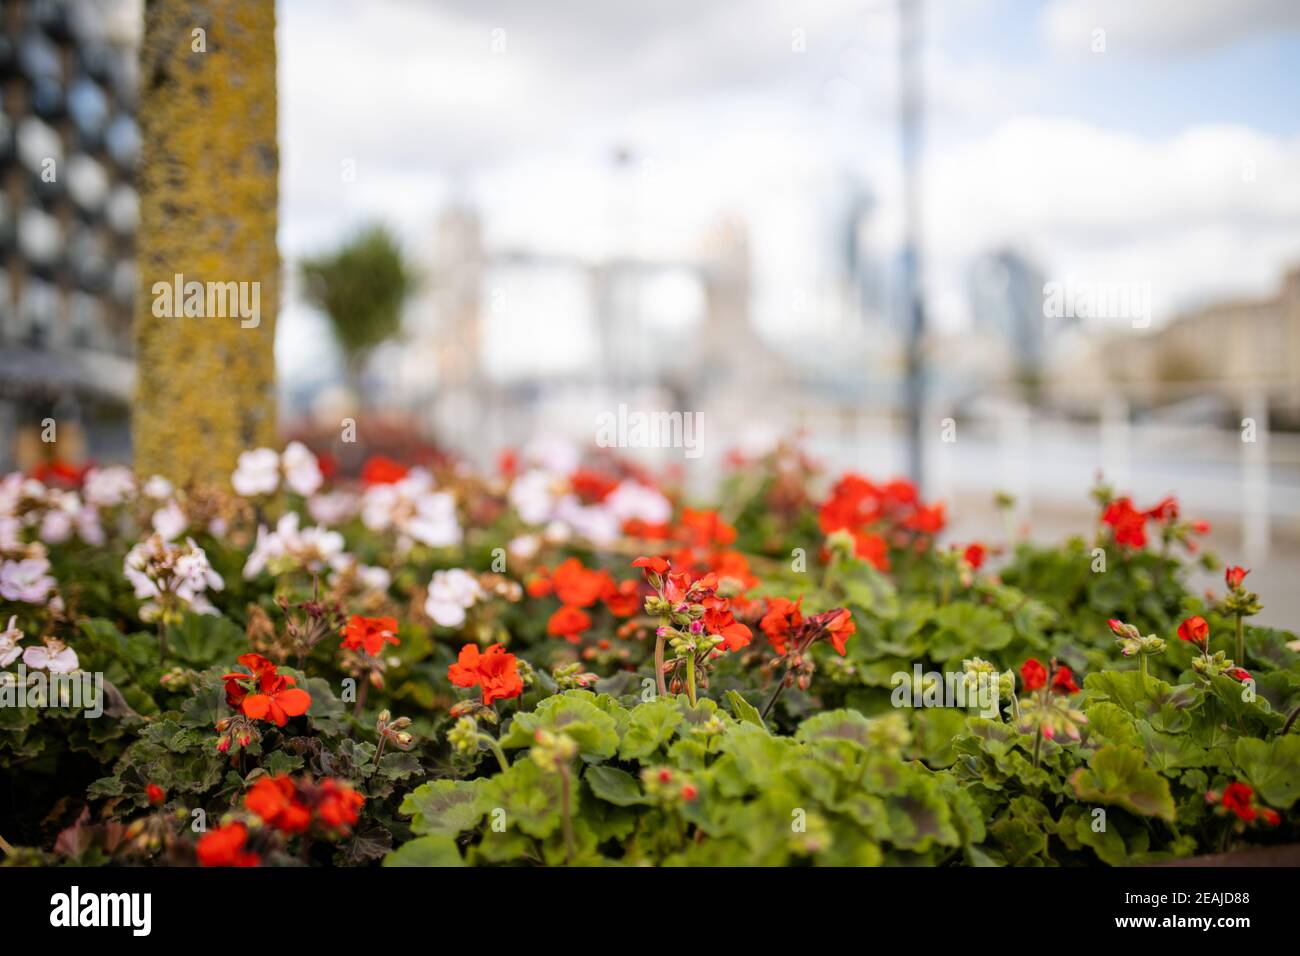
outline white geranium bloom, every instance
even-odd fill
[[[512,484],[508,494],[508,500],[525,523],[533,525],[544,525],[550,518],[556,502],[552,477],[544,471],[533,469],[519,476]]]
[[[46,670],[52,673],[70,673],[79,669],[79,661],[75,652],[55,638],[45,638],[45,646],[34,646],[26,648],[23,653],[23,663],[31,670]]]
[[[273,574],[285,570],[284,564],[301,566],[313,571],[320,570],[342,554],[345,543],[342,535],[337,532],[316,526],[300,529],[300,518],[296,512],[288,512],[279,519],[275,532],[268,532],[264,526],[259,526],[255,547],[246,562],[243,572],[244,579],[252,579],[269,567]]]
[[[176,501],[172,500],[153,514],[151,521],[153,529],[161,536],[164,541],[172,541],[181,535],[188,526],[188,520],[185,514]]]
[[[554,474],[568,475],[578,468],[581,458],[581,454],[576,444],[564,438],[552,435],[544,435],[536,438],[524,448],[523,457],[526,462],[540,467]]]
[[[420,495],[415,504],[415,512],[405,523],[403,530],[413,538],[431,547],[443,547],[459,544],[462,533],[457,519],[454,496],[446,492],[431,492]]]
[[[341,524],[349,519],[357,512],[359,500],[356,495],[346,491],[336,491],[324,494],[312,495],[307,502],[307,509],[312,518],[317,524],[329,527]]]
[[[49,561],[41,556],[16,561],[6,560],[0,565],[0,596],[7,600],[38,604],[45,602],[50,593],[56,585],[54,578],[49,575],[50,565]]]
[[[293,441],[286,446],[282,458],[286,484],[296,493],[305,497],[313,495],[320,487],[324,480],[316,456],[301,442]]]
[[[507,552],[521,561],[528,561],[535,557],[541,548],[541,539],[535,534],[524,534],[516,537],[507,544]]]
[[[38,535],[43,542],[53,545],[67,542],[72,536],[75,523],[75,515],[59,506],[45,512],[41,520]]]
[[[122,466],[93,467],[87,474],[83,484],[83,493],[87,502],[97,507],[113,507],[121,504],[133,497],[136,490],[135,480],[130,470]]]
[[[426,614],[441,626],[450,628],[461,627],[466,619],[466,610],[484,595],[476,577],[463,569],[452,569],[435,572],[430,582],[425,607]]]
[[[173,495],[174,487],[170,481],[159,475],[154,475],[146,481],[143,487],[144,495],[155,500],[164,500],[169,498]]]
[[[601,504],[621,521],[638,520],[651,524],[664,524],[672,519],[672,504],[660,491],[643,484],[629,480],[623,480]]]
[[[239,456],[236,471],[232,474],[231,483],[237,493],[244,496],[250,496],[273,493],[279,485],[279,455],[271,448],[259,448],[243,452]]]
[[[619,537],[621,530],[621,523],[617,517],[601,505],[586,506],[574,495],[566,495],[557,503],[555,518],[566,524],[578,535],[596,545],[603,546],[613,543]]]
[[[147,621],[156,619],[162,608],[160,602],[165,595],[170,595],[197,614],[217,614],[206,594],[207,589],[218,591],[224,589],[224,581],[211,566],[204,551],[189,537],[183,544],[165,541],[160,534],[156,533],[136,545],[127,553],[122,573],[134,588],[135,597],[146,602],[141,609],[141,618]]]
[[[24,637],[24,632],[16,626],[16,616],[11,616],[6,629],[0,633],[0,667],[6,667],[22,654],[23,650],[19,645]]]

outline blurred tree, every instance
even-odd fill
[[[400,327],[402,306],[414,285],[414,275],[397,241],[384,226],[374,225],[363,230],[335,250],[303,261],[299,267],[306,299],[325,313],[331,324],[334,335],[345,357],[349,379],[359,398],[363,398],[357,379],[362,363],[371,350],[394,335]]]
[[[141,288],[134,311],[138,369],[133,424],[137,471],[145,475],[162,474],[180,483],[225,484],[242,449],[275,443],[276,403],[273,344],[279,291],[279,258],[276,244],[278,187],[275,13],[272,0],[149,0],[145,3],[139,116],[143,140],[140,172],[140,226],[137,251]],[[208,289],[205,305],[194,312],[160,291],[179,275]],[[243,290],[246,303],[258,303],[255,319],[213,308],[212,287]]]

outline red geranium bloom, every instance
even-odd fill
[[[579,559],[570,557],[556,567],[551,577],[556,595],[563,604],[578,607],[588,607],[598,601],[611,582],[608,572],[588,570]]]
[[[257,854],[243,850],[248,834],[247,828],[243,823],[235,822],[225,826],[221,826],[209,831],[198,840],[196,847],[196,856],[201,866],[210,867],[255,867],[261,864]]]
[[[786,644],[794,630],[802,626],[803,620],[800,609],[802,595],[794,602],[780,596],[768,599],[768,609],[761,620],[759,626],[777,654],[784,655],[786,651]]]
[[[748,590],[758,584],[758,579],[752,574],[748,560],[743,553],[733,550],[713,551],[708,563],[709,570],[715,573],[719,579],[730,579],[738,583],[742,590]]]
[[[1184,620],[1179,626],[1177,632],[1180,639],[1197,644],[1204,644],[1209,635],[1209,625],[1202,616],[1194,616]]]
[[[1059,693],[1068,694],[1078,693],[1080,689],[1074,679],[1070,668],[1062,665],[1053,676],[1051,685],[1053,690]]]
[[[1276,811],[1266,807],[1261,807],[1259,810],[1259,815],[1268,826],[1276,826],[1280,823],[1281,817]]]
[[[165,801],[166,797],[165,791],[158,785],[152,782],[147,785],[145,790],[147,798],[150,804],[155,805],[160,805]]]
[[[1022,666],[1020,673],[1024,691],[1029,692],[1037,691],[1042,688],[1046,682],[1047,676],[1047,670],[1041,663],[1033,658],[1029,658]]]
[[[1179,506],[1176,498],[1171,496],[1162,500],[1146,512],[1146,516],[1152,519],[1162,521],[1169,521],[1177,519],[1179,514]]]
[[[848,609],[844,608],[839,608],[814,617],[813,622],[821,624],[835,649],[843,657],[846,653],[846,643],[848,638],[856,633],[856,626]]]
[[[584,611],[579,608],[566,605],[556,610],[549,619],[547,625],[547,633],[552,636],[561,637],[571,643],[578,643],[581,634],[590,628],[592,624],[590,616]]]
[[[585,503],[590,504],[602,501],[612,493],[618,486],[618,480],[605,474],[586,469],[579,469],[570,475],[569,482],[575,494]]]
[[[80,486],[90,466],[80,467],[62,459],[54,459],[38,463],[32,470],[29,476],[47,485],[56,485],[69,488]]]
[[[1242,820],[1248,822],[1252,821],[1256,818],[1257,812],[1253,805],[1254,792],[1250,786],[1234,781],[1225,788],[1222,798],[1222,805]]]
[[[1102,514],[1102,521],[1113,528],[1116,543],[1121,546],[1139,548],[1145,547],[1147,540],[1145,531],[1146,513],[1136,510],[1127,496],[1113,500]]]
[[[907,529],[930,535],[936,534],[943,529],[946,522],[945,507],[942,503],[928,506],[919,504],[915,511],[904,520],[903,525]]]
[[[987,550],[985,546],[979,543],[971,543],[965,550],[963,555],[966,562],[973,570],[979,570],[982,566],[985,560],[987,554]]]
[[[365,797],[346,784],[330,778],[322,781],[316,808],[317,819],[329,830],[344,830],[355,824],[359,818],[359,813],[365,802]]]
[[[408,468],[392,459],[378,455],[374,455],[367,459],[362,468],[361,479],[364,485],[390,484],[398,482],[408,474]]]
[[[679,538],[695,547],[727,547],[735,541],[736,535],[735,528],[722,519],[715,510],[697,510],[686,508],[682,513],[681,524],[677,532]]]
[[[711,595],[704,603],[706,609],[703,621],[706,632],[723,638],[728,651],[737,651],[748,645],[752,639],[752,632],[748,626],[736,621],[727,601]]]
[[[665,558],[659,557],[639,557],[632,562],[632,566],[645,569],[647,574],[652,573],[662,575],[669,569],[669,563]]]
[[[1251,674],[1243,668],[1239,667],[1235,667],[1227,672],[1227,675],[1240,682],[1244,682],[1253,679]]]
[[[344,629],[344,639],[340,646],[351,650],[364,649],[365,653],[372,657],[378,657],[386,644],[399,645],[399,639],[395,636],[398,626],[396,619],[389,617],[365,617],[358,615],[352,615]]]
[[[855,556],[872,564],[878,570],[887,572],[890,568],[887,543],[881,535],[869,532],[853,531]]]
[[[457,662],[449,666],[448,676],[454,685],[462,687],[481,686],[483,705],[490,705],[496,700],[517,697],[522,693],[523,685],[517,670],[517,660],[515,656],[506,652],[504,646],[498,643],[490,646],[486,652],[480,653],[477,645],[469,644],[462,647]]]
[[[280,728],[286,724],[289,717],[305,714],[311,706],[311,697],[307,692],[292,686],[296,683],[295,678],[279,675],[275,664],[258,654],[250,653],[239,656],[238,661],[253,673],[234,672],[224,675],[227,704],[250,718],[268,720]]]
[[[610,580],[602,597],[605,604],[612,614],[618,617],[630,617],[634,615],[641,609],[643,604],[640,593],[640,588],[637,582],[629,579],[615,584]]]
[[[282,775],[274,777],[262,776],[245,796],[245,806],[265,823],[287,834],[295,834],[305,832],[311,824],[311,813],[306,804],[300,799],[297,788],[289,776]]]
[[[1236,590],[1242,587],[1245,577],[1249,574],[1249,570],[1238,566],[1231,566],[1225,569],[1225,583],[1231,590]]]

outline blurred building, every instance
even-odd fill
[[[25,467],[44,457],[114,459],[129,453],[127,402],[131,385],[131,314],[135,290],[134,239],[137,223],[137,197],[132,184],[141,139],[135,122],[139,4],[131,0],[3,0],[0,15],[0,468]],[[52,417],[57,425],[55,446],[43,444],[41,422]]]

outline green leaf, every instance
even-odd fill
[[[532,837],[545,838],[557,830],[561,824],[562,786],[559,773],[544,773],[533,760],[519,760],[507,770],[487,780],[482,796],[484,806],[505,809],[507,827],[515,827]]]
[[[408,842],[384,857],[383,866],[388,867],[460,867],[465,865],[454,838],[446,835],[427,835]]]
[[[417,834],[433,834],[455,836],[478,825],[487,809],[482,799],[483,779],[469,781],[437,780],[422,785],[406,795],[400,807],[401,813],[412,817],[411,830]]]
[[[531,748],[538,730],[567,734],[577,743],[582,758],[589,763],[607,759],[614,755],[619,745],[616,719],[594,703],[595,696],[585,691],[573,690],[544,699],[533,712],[517,714],[498,743],[505,749]]]
[[[767,729],[757,708],[744,699],[738,691],[730,690],[724,695],[734,717],[738,720],[754,724],[762,728]]]
[[[796,740],[807,742],[822,739],[846,740],[858,745],[865,750],[868,746],[871,721],[855,710],[840,709],[817,714],[802,722],[796,733]]]
[[[589,765],[584,774],[584,778],[593,794],[598,798],[616,806],[624,807],[648,803],[635,777],[623,770],[605,765]]]
[[[1300,795],[1300,734],[1294,733],[1268,741],[1248,738],[1237,739],[1234,752],[1234,762],[1263,801],[1275,809],[1288,810]]]
[[[660,698],[637,706],[631,712],[627,729],[619,746],[619,756],[625,760],[645,760],[667,743],[683,720],[683,715],[673,701]]]
[[[1155,816],[1172,823],[1175,817],[1175,808],[1167,780],[1159,774],[1147,768],[1145,755],[1137,749],[1123,745],[1110,745],[1100,749],[1094,754],[1088,767],[1076,770],[1068,780],[1077,798],[1081,801],[1119,806],[1141,816]]]

